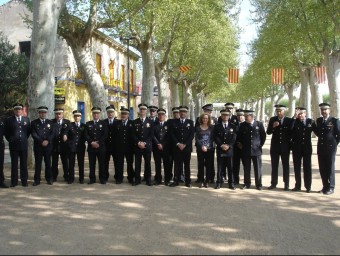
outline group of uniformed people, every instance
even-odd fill
[[[101,108],[92,107],[92,120],[84,124],[80,122],[82,113],[77,110],[73,111],[74,122],[63,118],[64,109],[54,108],[55,118],[51,120],[45,118],[49,108],[42,106],[38,108],[39,118],[30,122],[29,118],[22,115],[23,104],[17,103],[13,105],[14,115],[0,122],[0,187],[6,188],[3,171],[4,153],[4,137],[8,140],[11,159],[11,187],[18,186],[18,159],[20,159],[20,177],[22,186],[28,186],[27,160],[28,138],[32,135],[34,142],[35,172],[33,186],[39,185],[41,181],[41,169],[43,159],[45,163],[45,181],[51,186],[58,178],[58,162],[60,157],[63,170],[63,179],[71,185],[75,179],[75,162],[77,158],[79,177],[79,183],[84,184],[84,161],[87,141],[87,148],[89,163],[89,184],[97,183],[97,176],[101,184],[106,184],[113,173],[116,184],[122,184],[124,177],[124,161],[126,161],[128,182],[135,187],[143,181],[149,186],[162,184],[174,187],[183,181],[187,187],[191,187],[190,161],[194,137],[198,162],[198,173],[196,182],[202,187],[207,187],[209,183],[215,182],[215,189],[221,188],[223,183],[227,182],[230,190],[240,183],[240,167],[242,162],[244,169],[244,185],[240,188],[249,189],[251,184],[251,163],[253,163],[256,189],[262,190],[262,148],[266,139],[266,134],[272,135],[270,150],[271,162],[271,184],[267,189],[275,189],[278,182],[278,168],[280,156],[283,168],[284,190],[289,190],[289,157],[292,150],[296,184],[291,191],[300,191],[302,186],[301,177],[301,165],[303,161],[304,183],[306,192],[310,192],[312,179],[311,170],[312,145],[311,140],[312,131],[319,137],[317,146],[320,175],[323,183],[322,194],[333,194],[335,184],[334,165],[337,146],[340,140],[340,127],[339,120],[330,116],[330,104],[320,103],[321,117],[314,121],[306,117],[306,108],[298,107],[293,118],[285,117],[286,106],[275,104],[276,116],[270,118],[266,132],[263,124],[255,119],[254,111],[238,109],[233,115],[234,103],[226,103],[218,119],[211,115],[213,108],[212,104],[203,105],[203,112],[195,122],[186,117],[189,109],[186,105],[172,108],[173,117],[166,120],[166,109],[149,106],[142,103],[138,105],[139,117],[134,120],[129,120],[129,108],[120,107],[120,118],[116,118],[114,105],[106,107],[107,119],[100,120]],[[155,165],[155,177],[151,178],[151,158],[153,154]],[[217,172],[215,172],[215,150],[217,158]],[[144,161],[144,171],[142,180],[142,157]],[[96,163],[100,172],[96,175]],[[111,158],[113,163],[110,168]]]

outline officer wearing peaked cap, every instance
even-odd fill
[[[240,180],[240,168],[242,156],[242,152],[240,148],[236,145],[234,148],[233,163],[234,184],[237,185],[239,184]],[[236,128],[236,132],[237,134],[240,127],[240,126],[245,120],[245,114],[243,109],[237,109],[236,112],[237,119]]]
[[[42,161],[44,158],[45,166],[45,178],[48,185],[53,185],[53,177],[51,167],[51,158],[53,147],[53,142],[55,134],[54,125],[52,121],[46,118],[46,116],[48,109],[46,106],[41,106],[37,108],[39,117],[31,122],[31,134],[33,138],[34,142],[34,149],[33,147],[35,158],[35,166],[34,181],[33,186],[39,185],[41,180],[41,171]]]
[[[58,167],[59,155],[62,161],[63,173],[63,177],[66,182],[68,182],[69,163],[69,159],[68,136],[70,122],[68,119],[64,119],[64,109],[60,108],[54,108],[55,117],[52,121],[54,125],[55,136],[53,144],[52,163],[52,167],[53,181],[57,181],[58,174],[59,172]]]
[[[28,172],[27,167],[28,143],[28,139],[31,133],[31,127],[29,118],[22,115],[23,105],[19,103],[13,105],[14,114],[6,120],[5,125],[5,136],[9,144],[10,153],[11,159],[11,186],[14,187],[18,184],[18,160],[20,157],[20,177],[22,186],[27,186]]]
[[[279,104],[275,105],[276,111],[276,116],[270,118],[267,129],[267,134],[272,136],[270,149],[271,161],[271,169],[272,167],[271,176],[271,186],[268,187],[268,189],[275,189],[277,185],[278,181],[278,175],[279,159],[281,155],[281,159],[283,170],[284,191],[289,191],[289,161],[291,141],[291,123],[292,119],[285,116],[286,106]]]
[[[304,185],[308,194],[311,191],[312,175],[311,161],[312,155],[312,142],[311,140],[312,126],[314,122],[311,118],[306,118],[306,108],[298,107],[296,110],[291,126],[292,138],[292,149],[294,169],[295,179],[296,183],[292,191],[301,191],[301,165],[303,161]]]
[[[158,107],[151,105],[149,106],[148,107],[149,111],[149,115],[150,121],[151,119],[154,123],[158,122],[157,112],[158,108]]]
[[[176,174],[177,165],[175,161],[174,160],[174,154],[176,147],[173,143],[170,143],[169,157],[169,161],[170,167],[171,179],[173,176],[175,172]],[[167,121],[170,132],[172,132],[172,127],[175,120],[180,118],[179,113],[179,107],[174,107],[170,110],[172,110],[172,118],[169,118]],[[183,176],[183,182],[184,180],[184,175],[185,174],[181,173],[181,176]],[[170,137],[171,139],[171,136]]]
[[[114,148],[113,146],[114,154],[115,177],[118,182],[123,182],[124,174],[123,176],[124,168],[124,158],[126,159],[127,167],[127,178],[129,183],[133,185],[135,174],[133,165],[134,161],[134,148],[132,135],[133,129],[133,121],[129,119],[129,109],[124,106],[121,106],[120,111],[120,120],[116,120],[113,127],[115,136],[114,137]]]
[[[102,121],[107,125],[108,129],[108,136],[106,140],[106,146],[105,167],[105,178],[106,182],[108,181],[109,177],[109,168],[111,156],[113,160],[114,158],[114,137],[115,135],[114,130],[114,126],[116,121],[115,114],[115,107],[114,105],[110,105],[106,107],[107,116],[108,117]],[[116,184],[120,184],[122,180],[117,180],[116,174],[116,170],[114,175],[116,183]]]
[[[338,119],[330,115],[330,104],[326,103],[319,104],[321,115],[316,121],[313,125],[313,130],[317,137],[318,135],[317,149],[319,168],[320,173],[323,185],[323,187],[320,192],[326,195],[334,194],[335,182],[335,159],[337,150],[337,146],[340,140],[340,123]]]
[[[238,123],[237,122],[237,116],[233,114],[234,107],[234,103],[230,102],[226,102],[224,106],[226,110],[229,110],[227,111],[231,112],[231,117],[230,115],[229,122],[230,122],[234,124]],[[218,122],[221,122],[221,117],[219,117],[218,120]]]

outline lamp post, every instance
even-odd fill
[[[132,40],[136,38],[137,37],[130,36],[132,37],[120,37],[120,41],[126,41],[127,43],[127,68],[128,72],[127,77],[128,83],[127,94],[127,98],[128,108],[130,111],[130,59],[129,50],[130,40]]]

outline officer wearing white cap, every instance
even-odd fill
[[[74,182],[75,176],[75,159],[77,158],[78,165],[79,179],[79,183],[82,184],[84,183],[84,162],[86,146],[85,143],[86,139],[85,138],[85,124],[81,123],[81,119],[82,115],[81,111],[77,110],[73,111],[74,122],[70,123],[68,140],[69,150],[70,151],[69,158],[69,166],[68,183],[70,184]]]
[[[108,128],[108,136],[106,140],[106,147],[105,168],[105,180],[108,181],[109,177],[109,167],[111,156],[112,158],[112,164],[114,160],[114,137],[115,135],[114,130],[114,126],[116,121],[115,114],[115,107],[114,105],[110,105],[106,107],[107,117],[107,118],[103,120]],[[116,171],[114,176],[115,178],[116,184],[121,184],[122,180],[117,180],[116,175]],[[113,169],[113,164],[112,166],[112,171]]]
[[[10,153],[11,159],[11,187],[14,187],[18,185],[18,160],[20,157],[20,177],[22,186],[26,187],[28,185],[27,181],[28,177],[27,163],[28,147],[28,139],[31,133],[31,129],[30,122],[29,118],[22,115],[23,105],[19,103],[15,103],[13,106],[14,114],[6,120],[5,125],[5,136],[9,144]]]
[[[62,161],[63,171],[63,177],[66,182],[68,182],[69,160],[69,149],[67,141],[67,138],[70,122],[68,119],[63,119],[64,113],[64,108],[54,108],[55,118],[51,120],[54,124],[55,132],[55,136],[53,144],[52,163],[52,167],[53,181],[57,181],[58,174],[59,172],[58,167],[59,155]]]
[[[292,121],[291,129],[292,133],[292,149],[294,169],[295,179],[295,186],[291,191],[301,191],[301,165],[303,159],[303,171],[304,185],[308,194],[311,190],[312,176],[312,168],[311,164],[312,152],[312,139],[311,141],[312,126],[314,122],[311,118],[306,118],[306,108],[301,107],[297,107],[296,110],[295,115]]]
[[[149,111],[149,115],[150,121],[151,119],[154,123],[158,122],[157,112],[158,108],[157,106],[150,105],[151,106],[148,106]]]
[[[123,176],[124,168],[124,158],[126,159],[127,173],[127,178],[129,183],[133,185],[135,174],[133,165],[134,161],[134,147],[132,135],[133,127],[133,120],[129,120],[129,109],[124,106],[121,106],[120,111],[120,120],[115,120],[114,131],[114,153],[115,175],[115,179],[120,182],[117,183],[123,182],[124,174]]]
[[[290,128],[292,119],[285,116],[286,105],[276,104],[275,106],[276,110],[276,116],[270,118],[267,129],[267,134],[272,136],[270,149],[271,163],[271,184],[267,189],[275,189],[277,185],[278,181],[278,175],[279,159],[281,155],[281,159],[283,170],[284,191],[289,191],[289,161],[291,141],[291,132]]]
[[[239,184],[240,180],[240,167],[241,163],[242,153],[239,147],[235,146],[234,148],[233,163],[234,184],[237,185]],[[236,129],[237,134],[240,126],[245,120],[244,110],[242,109],[236,109],[237,122],[236,125]]]
[[[326,103],[319,104],[321,115],[316,121],[313,125],[313,130],[318,138],[317,149],[319,168],[320,173],[323,185],[323,187],[319,192],[327,195],[334,194],[335,182],[335,159],[337,150],[337,146],[340,140],[340,123],[338,119],[330,115],[330,104]]]
[[[242,153],[242,161],[244,165],[244,184],[242,189],[246,189],[250,188],[251,182],[251,161],[254,167],[255,181],[256,189],[262,190],[262,170],[261,172],[262,164],[262,148],[265,142],[266,138],[266,133],[262,122],[256,121],[254,118],[254,110],[244,110],[245,122],[241,123],[240,126],[237,137],[237,146],[241,149]]]
[[[177,165],[175,161],[174,160],[174,154],[176,147],[173,143],[170,143],[169,157],[170,167],[171,178],[170,179],[173,177],[174,173],[176,173]],[[172,118],[167,120],[170,132],[172,130],[172,126],[175,120],[180,118],[179,113],[179,107],[174,107],[170,110],[172,110]],[[184,183],[184,173],[181,173],[181,179]]]
[[[31,124],[31,134],[33,138],[34,142],[34,149],[33,147],[35,158],[35,166],[34,181],[33,186],[36,186],[40,185],[41,177],[41,171],[42,161],[44,158],[45,168],[45,179],[48,185],[53,185],[53,177],[51,167],[51,158],[53,147],[53,142],[55,134],[53,121],[46,119],[48,108],[45,106],[41,106],[37,108],[38,112],[39,118],[32,121]]]
[[[93,120],[87,122],[85,126],[85,137],[88,144],[87,150],[88,152],[89,163],[90,171],[89,176],[89,180],[88,184],[92,184],[96,182],[96,176],[95,172],[97,159],[99,166],[99,179],[101,184],[107,184],[105,172],[105,160],[106,152],[105,142],[108,136],[107,127],[106,123],[100,119],[101,108],[97,107],[91,108]]]

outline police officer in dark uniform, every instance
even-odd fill
[[[175,157],[174,154],[176,147],[171,141],[171,136],[169,136],[170,143],[169,154],[169,159],[171,178],[172,178],[176,172],[177,166],[176,162],[174,158]],[[170,132],[172,131],[172,127],[175,120],[180,118],[179,113],[179,107],[173,107],[172,110],[172,118],[167,120],[167,122]],[[184,177],[183,173],[181,173],[181,177],[183,174],[183,183],[184,181]]]
[[[179,106],[180,115],[180,119],[173,121],[171,134],[172,142],[176,146],[175,151],[175,159],[178,168],[175,174],[174,178],[174,182],[169,185],[172,186],[177,186],[181,177],[182,169],[184,164],[185,184],[186,187],[192,187],[191,182],[190,176],[191,172],[190,168],[190,164],[192,148],[192,142],[194,138],[195,129],[193,121],[187,118],[187,113],[189,109],[187,106]]]
[[[170,141],[170,133],[168,124],[165,120],[166,110],[162,108],[157,109],[158,117],[158,121],[154,126],[153,149],[153,155],[155,163],[155,170],[154,185],[158,185],[162,183],[162,175],[161,171],[162,167],[162,163],[163,161],[164,175],[164,183],[167,187],[170,183],[171,177],[169,156],[170,146],[171,148]]]
[[[5,183],[5,178],[3,169],[4,163],[4,154],[5,146],[3,138],[5,134],[5,123],[3,119],[1,117],[0,122],[0,188],[8,188],[8,187]]]
[[[146,117],[147,108],[148,106],[142,103],[138,105],[140,117],[134,120],[133,129],[133,137],[135,153],[135,181],[132,185],[138,185],[141,181],[141,170],[142,156],[144,159],[144,178],[147,186],[152,186],[151,177],[151,158],[154,123],[151,119]]]
[[[64,110],[61,108],[54,109],[55,117],[52,121],[54,123],[55,131],[55,136],[53,144],[52,162],[52,166],[53,180],[57,182],[58,172],[59,174],[58,168],[59,154],[61,159],[63,168],[63,177],[66,182],[68,181],[69,163],[69,152],[67,142],[67,135],[70,123],[69,119],[64,119],[63,116]]]
[[[304,183],[307,193],[311,192],[312,174],[311,160],[312,156],[312,145],[311,136],[312,130],[313,120],[309,118],[306,118],[306,108],[298,107],[296,109],[296,113],[292,121],[291,127],[292,135],[292,149],[293,159],[295,178],[295,186],[291,191],[301,191],[301,164],[303,158],[303,163]]]
[[[327,102],[319,104],[320,110],[322,116],[318,118],[312,127],[314,132],[318,137],[317,150],[319,166],[319,169],[323,185],[323,189],[319,192],[328,195],[333,194],[335,186],[335,159],[337,150],[337,146],[340,140],[340,123],[338,119],[334,117],[330,116],[330,106]]]
[[[270,135],[272,134],[271,144],[270,148],[271,164],[272,171],[271,172],[271,186],[268,187],[268,189],[275,189],[277,185],[278,181],[278,174],[279,158],[281,155],[281,159],[283,170],[284,191],[289,191],[289,161],[291,141],[291,132],[290,128],[292,119],[288,117],[285,117],[284,113],[286,109],[286,106],[278,104],[279,105],[275,105],[277,116],[271,117],[268,124],[267,130],[267,134]]]
[[[87,150],[88,152],[89,163],[90,171],[89,176],[89,180],[88,184],[92,184],[96,182],[96,176],[95,172],[96,168],[96,162],[98,159],[99,171],[99,179],[101,184],[106,184],[105,165],[106,150],[105,143],[108,135],[106,123],[100,119],[101,108],[97,107],[93,107],[91,110],[92,112],[93,120],[87,122],[85,126],[85,137],[88,144]]]
[[[79,183],[82,184],[84,183],[84,162],[86,146],[85,143],[86,139],[85,138],[85,124],[81,123],[81,119],[82,113],[77,110],[73,110],[74,121],[70,125],[68,133],[68,144],[70,153],[69,158],[69,164],[68,183],[71,184],[74,182],[75,176],[75,159],[77,158],[78,165],[79,179]]]
[[[207,104],[202,107],[203,113],[208,114],[211,118],[211,125],[214,125],[218,123],[218,119],[216,117],[212,116],[213,106],[213,104]],[[211,170],[209,180],[210,183],[214,183],[215,175],[215,157],[212,157],[211,160],[209,169]],[[195,125],[195,129],[200,125],[199,121],[199,117],[197,117],[196,120]],[[199,183],[198,174],[197,175],[197,179],[195,182],[195,183]],[[215,155],[215,149],[213,149],[213,156],[216,156]]]
[[[246,189],[250,188],[251,182],[251,162],[253,162],[255,177],[255,185],[258,190],[262,190],[262,173],[261,169],[262,165],[262,148],[265,142],[266,138],[266,133],[262,122],[254,120],[254,110],[244,110],[245,118],[245,122],[241,123],[239,129],[237,137],[237,146],[241,149],[242,153],[242,160],[244,167],[244,184],[242,189]]]
[[[126,159],[127,167],[127,178],[129,183],[133,185],[135,174],[133,165],[134,157],[134,150],[132,137],[133,125],[133,121],[129,119],[129,109],[121,105],[120,112],[120,120],[116,120],[113,127],[115,136],[114,137],[114,147],[113,145],[114,153],[115,177],[118,184],[123,182],[124,158]]]
[[[55,132],[54,123],[50,120],[45,118],[48,110],[47,106],[41,106],[36,109],[38,110],[39,118],[32,121],[31,124],[31,134],[33,138],[34,142],[34,147],[33,147],[35,158],[35,166],[34,181],[33,186],[37,186],[40,185],[41,177],[41,171],[42,161],[44,158],[45,168],[45,179],[48,185],[53,185],[53,177],[51,167],[51,158],[53,147],[53,141],[55,136]]]
[[[234,183],[236,185],[238,185],[240,181],[240,168],[242,156],[242,152],[240,148],[236,145],[233,149],[234,150],[233,161],[233,165]],[[243,123],[245,120],[244,111],[241,109],[237,109],[236,112],[237,119],[236,130],[237,134],[239,129],[239,128],[242,122]]]
[[[5,123],[5,136],[9,144],[10,153],[11,159],[11,187],[14,187],[18,185],[18,158],[20,158],[20,177],[22,186],[27,187],[28,185],[27,181],[28,179],[27,161],[28,151],[28,139],[31,133],[31,129],[30,122],[29,118],[22,116],[23,105],[19,103],[13,104],[14,115],[8,118]]]
[[[216,144],[217,153],[218,171],[216,184],[215,189],[220,189],[223,183],[223,173],[228,173],[228,184],[230,189],[235,190],[234,183],[233,171],[232,167],[233,163],[232,161],[233,155],[233,150],[236,139],[236,126],[228,121],[231,114],[228,110],[224,109],[220,111],[221,122],[215,125],[214,130],[214,140]]]
[[[156,106],[150,105],[152,106],[148,106],[149,112],[149,117],[147,117],[155,123],[159,122],[158,121],[157,113],[158,107]]]
[[[233,114],[234,108],[234,103],[229,102],[224,105],[226,110],[230,112],[231,114],[230,119],[229,117],[229,122],[235,125],[237,124],[237,116]],[[218,122],[221,122],[221,117],[219,117],[218,120]]]
[[[109,105],[111,106],[106,107],[107,114],[107,118],[103,121],[105,122],[107,127],[108,127],[108,136],[106,140],[106,150],[105,169],[105,180],[108,181],[109,177],[109,166],[111,155],[114,162],[114,135],[115,137],[114,130],[114,123],[116,122],[115,115],[115,109],[114,105]],[[114,177],[116,182],[116,184],[120,184],[122,181],[117,179],[116,169]]]

